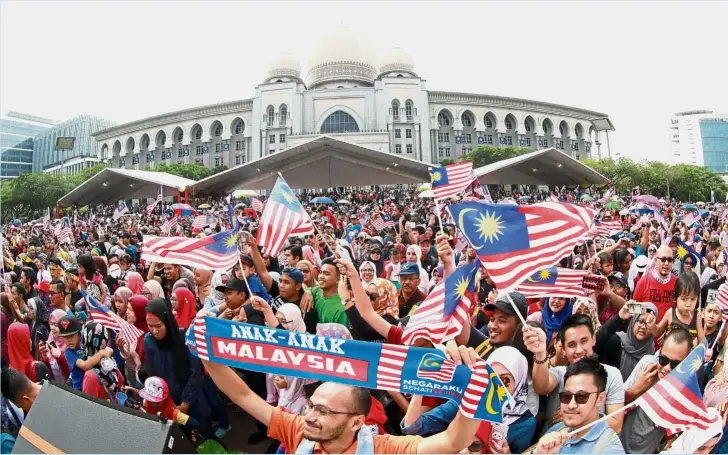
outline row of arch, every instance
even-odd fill
[[[184,143],[186,134],[182,127],[176,126],[172,131],[169,143],[166,130],[159,130],[154,136],[154,143],[148,133],[142,134],[139,140],[138,148],[134,137],[128,137],[124,144],[120,140],[116,140],[111,147],[111,157],[119,156],[123,146],[126,153],[131,153],[135,151],[150,151],[158,149],[167,148],[175,144],[180,145]],[[220,120],[216,120],[211,123],[208,131],[211,141],[216,142],[221,142],[225,129],[223,124]],[[229,129],[230,135],[234,138],[237,136],[242,138],[244,134],[246,126],[245,122],[241,117],[237,117],[229,124]],[[191,142],[201,141],[204,132],[203,128],[199,123],[195,123],[188,132]],[[103,143],[101,150],[101,157],[105,158],[109,158],[109,144]]]
[[[414,111],[414,104],[411,99],[407,99],[404,104],[404,114],[407,119],[412,119]],[[401,105],[399,99],[394,99],[391,104],[392,114],[395,119],[399,119],[401,112],[400,107]]]
[[[516,132],[519,128],[519,123],[514,114],[510,113],[506,115],[500,124],[494,113],[488,112],[483,116],[483,123],[486,129],[491,129],[503,132]],[[558,126],[558,134],[556,134],[555,126],[549,118],[545,118],[541,123],[541,128],[545,135],[551,135],[559,137],[571,137],[571,128],[565,120],[561,121]],[[453,114],[447,109],[441,109],[437,116],[438,127],[445,128],[453,126]],[[471,111],[467,110],[461,114],[460,120],[463,128],[474,128],[476,123],[474,114]],[[537,129],[536,121],[531,115],[527,115],[523,121],[523,127],[526,131],[518,131],[523,134],[528,133],[535,133]],[[576,138],[581,139],[592,136],[593,130],[590,126],[587,136],[584,126],[580,123],[576,123],[573,132]]]
[[[279,106],[278,112],[277,113],[273,105],[269,105],[266,110],[265,120],[268,127],[276,125],[276,116],[278,119],[278,123],[280,126],[284,126],[287,124],[288,116],[288,106],[284,103]]]

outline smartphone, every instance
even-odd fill
[[[628,302],[627,304],[629,313],[635,316],[641,315],[647,311],[647,307],[641,303],[639,302]]]
[[[55,341],[51,340],[48,344],[50,346],[55,349],[57,349],[57,343],[56,345]]]
[[[588,274],[584,276],[582,283],[582,287],[587,290],[592,290],[600,292],[604,289],[604,281],[602,276],[593,274]]]

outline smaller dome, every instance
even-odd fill
[[[380,74],[398,71],[402,71],[412,73],[414,74],[413,70],[414,66],[411,56],[401,47],[394,47],[381,59]]]
[[[300,78],[301,68],[301,64],[292,53],[286,52],[282,52],[270,61],[268,67],[268,78],[283,77],[289,77]]]

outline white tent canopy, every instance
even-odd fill
[[[114,202],[118,200],[131,199],[152,198],[156,197],[159,185],[163,185],[163,194],[168,191],[170,196],[181,188],[192,188],[196,181],[182,177],[162,172],[106,168],[59,199],[59,203],[63,206],[77,205],[82,206]]]
[[[481,184],[494,184],[544,185],[555,186],[581,184],[606,184],[609,180],[595,170],[555,148],[549,148],[536,151],[474,169],[475,174]]]
[[[279,171],[292,189],[326,188],[344,186],[357,186],[420,183],[430,181],[427,163],[380,151],[325,135],[321,135],[309,141],[236,167],[201,180],[195,184],[195,191],[206,194],[217,193],[226,193],[238,189],[272,189]]]

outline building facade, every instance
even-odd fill
[[[32,172],[33,164],[34,136],[54,126],[56,122],[44,118],[16,112],[9,112],[0,119],[0,179],[12,178],[16,177],[21,173]]]
[[[700,134],[704,165],[711,171],[721,174],[728,183],[728,116],[714,116],[699,120]]]
[[[281,54],[271,61],[266,77],[251,98],[173,112],[120,125],[95,133],[99,158],[113,167],[136,169],[152,168],[161,163],[199,163],[209,167],[223,166],[232,167],[273,154],[325,134],[374,149],[430,163],[439,163],[446,159],[455,159],[479,145],[518,146],[534,149],[556,147],[577,159],[592,156],[592,145],[600,146],[600,137],[591,121],[597,118],[607,118],[606,114],[569,106],[498,96],[428,90],[425,80],[416,73],[411,57],[399,47],[381,55],[369,46],[367,41],[341,26],[314,48],[304,77],[299,61],[291,54]]]
[[[728,182],[728,116],[715,114],[712,110],[696,110],[677,113],[670,120],[669,132],[672,145],[672,164],[689,164],[707,167],[711,171],[722,174]]]
[[[35,136],[33,150],[33,171],[56,174],[76,174],[85,168],[92,167],[99,163],[96,141],[92,134],[96,132],[113,126],[112,122],[101,118],[89,115],[80,115],[44,131]],[[73,150],[56,151],[56,138],[65,137],[75,137]]]

